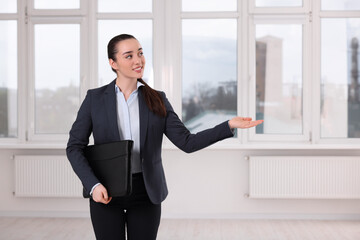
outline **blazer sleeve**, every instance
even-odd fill
[[[197,133],[193,134],[187,129],[174,111],[171,105],[166,97],[165,93],[162,92],[163,99],[166,107],[167,113],[166,119],[165,134],[171,142],[184,152],[189,153],[197,151],[217,142],[230,137],[234,136],[233,132],[230,128],[227,121],[215,126],[215,127],[204,130]]]
[[[69,134],[69,138],[66,150],[67,157],[70,162],[72,167],[74,171],[80,179],[88,194],[91,190],[91,189],[95,184],[99,182],[92,170],[87,160],[84,155],[84,148],[88,145],[90,136],[92,131],[91,104],[91,93],[89,90],[78,112],[76,120],[73,124]]]

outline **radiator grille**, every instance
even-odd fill
[[[360,157],[339,156],[333,157],[324,156],[318,157],[310,156],[251,156],[249,160],[250,164],[249,194],[250,198],[265,198],[326,199],[360,199]]]
[[[82,191],[82,184],[73,171],[69,162],[65,156],[53,156],[15,155],[15,195],[18,197],[81,197]]]

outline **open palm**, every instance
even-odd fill
[[[229,119],[229,124],[230,128],[239,128],[244,129],[253,127],[263,123],[265,121],[263,120],[258,120],[252,121],[252,118],[248,117],[235,117],[230,120]]]

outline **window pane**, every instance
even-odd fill
[[[59,1],[49,0],[34,0],[34,8],[37,9],[79,9],[80,7],[80,0],[63,0]]]
[[[183,0],[182,3],[182,10],[185,11],[233,11],[237,11],[237,1],[235,0]]]
[[[80,26],[77,24],[45,24],[43,25],[35,25],[35,120],[35,133],[46,134],[56,134],[60,133],[64,134],[68,132],[75,118],[76,113],[79,107],[80,60]]]
[[[256,128],[256,133],[261,134],[302,134],[302,85],[302,25],[256,25],[256,105],[257,119],[264,119],[264,123]]]
[[[237,115],[237,25],[235,19],[225,20],[221,19],[205,20],[183,20],[182,27],[183,40],[182,59],[182,119],[191,132],[196,132],[213,126],[231,118]]]
[[[101,12],[152,12],[152,0],[139,0],[135,1],[131,0],[98,0],[98,11]]]
[[[360,10],[360,1],[358,0],[322,0],[321,2],[322,10],[352,10],[352,11],[356,10]]]
[[[0,138],[17,137],[17,130],[18,126],[17,113],[18,109],[17,104],[17,21],[12,21],[4,20],[0,22],[0,93]]]
[[[151,86],[153,86],[154,78],[153,80],[152,47],[152,20],[100,20],[98,23],[98,63],[99,83],[99,87],[107,84],[116,78],[116,74],[112,71],[108,61],[107,50],[107,45],[110,40],[115,36],[124,33],[133,35],[134,37],[138,39],[143,49],[144,54],[146,61],[145,71],[144,73],[143,80],[147,82]]]
[[[300,7],[303,5],[303,1],[301,0],[256,0],[256,4],[255,2],[256,7]]]
[[[0,13],[16,13],[17,11],[17,1],[13,0],[0,0]]]
[[[360,19],[338,19],[323,19],[321,23],[321,117],[321,138],[360,138],[360,105],[359,58],[360,20]]]

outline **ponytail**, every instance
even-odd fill
[[[144,84],[143,93],[143,94],[146,104],[150,110],[160,117],[166,117],[166,110],[164,102],[159,92],[151,88],[144,80],[140,79],[138,79],[139,82],[143,84]]]

